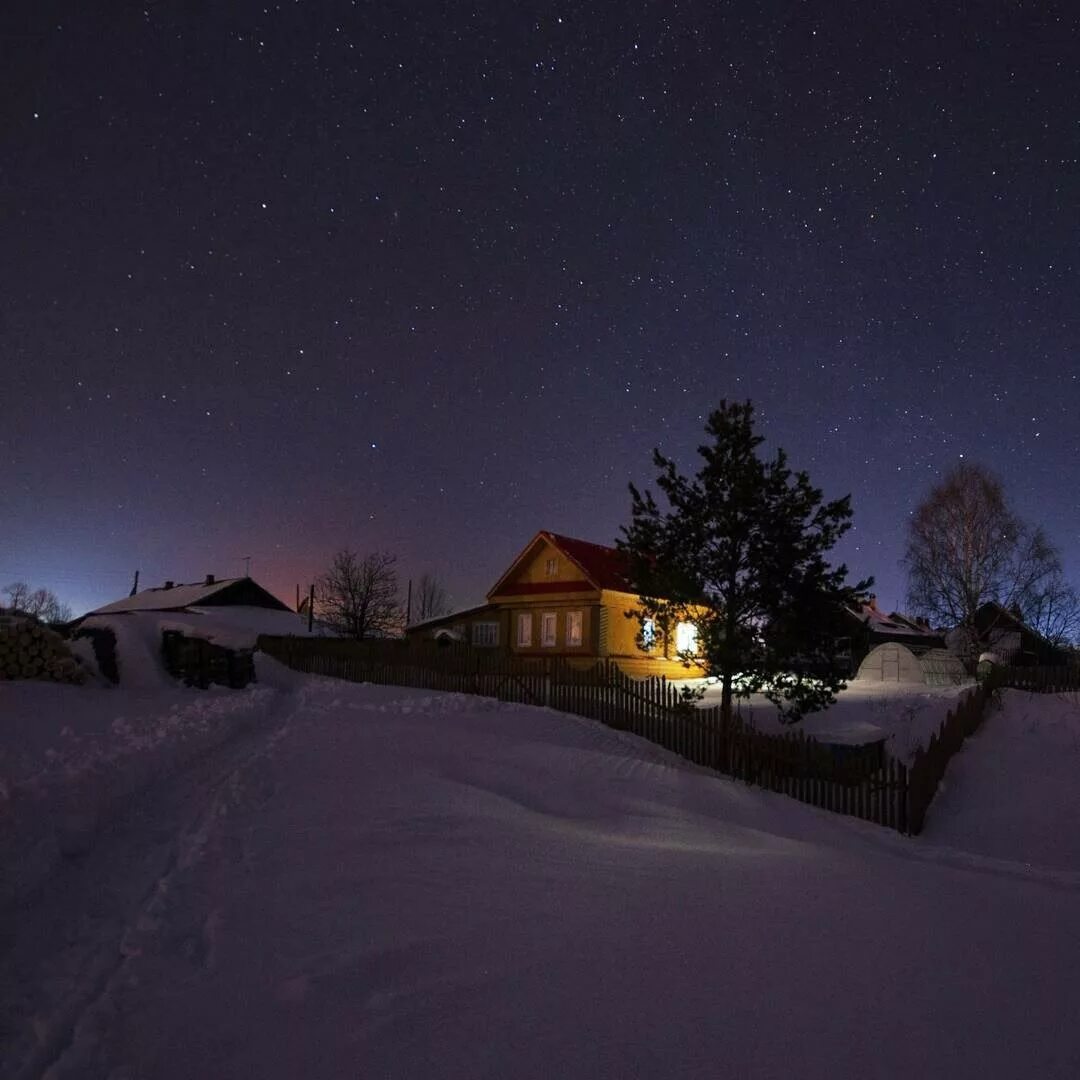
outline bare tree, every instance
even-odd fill
[[[415,592],[416,621],[420,622],[436,618],[449,612],[450,608],[447,590],[436,575],[424,572],[419,579]]]
[[[1080,642],[1080,595],[1060,572],[1052,575],[1021,610],[1025,622],[1033,629],[1039,632],[1050,644],[1060,647]]]
[[[328,571],[319,578],[316,584],[316,606],[319,617],[339,634],[358,640],[374,637],[386,637],[399,631],[403,622],[394,554],[377,552],[362,556],[345,548],[335,555]]]
[[[70,607],[60,602],[56,595],[47,588],[31,589],[25,582],[16,582],[4,587],[3,594],[6,599],[6,607],[15,613],[31,616],[43,622],[53,624],[68,622],[72,616]]]
[[[1062,573],[1060,555],[1041,529],[1026,525],[1007,505],[1001,481],[982,466],[964,463],[952,470],[917,507],[910,522],[905,561],[909,576],[908,600],[915,612],[938,624],[957,628],[965,642],[965,652],[976,653],[980,639],[975,617],[979,609],[989,601],[1028,616]]]

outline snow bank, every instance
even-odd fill
[[[83,1013],[57,1074],[137,1076],[151,1080],[197,1076],[357,1076],[466,1078],[741,1077],[834,1080],[838,1076],[1074,1079],[1080,1072],[1080,988],[1072,945],[1080,935],[1080,877],[1023,879],[1023,867],[939,848],[705,774],[643,741],[564,714],[453,695],[307,679],[296,682],[289,728],[265,756],[205,795],[206,811],[123,935],[113,974]]]
[[[927,818],[926,835],[931,841],[983,855],[1015,861],[1029,867],[1048,867],[1080,873],[1080,692],[1054,695],[1005,690],[1002,710],[991,712],[976,735],[965,742],[962,752],[954,757]]]

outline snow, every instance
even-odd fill
[[[1080,692],[1051,695],[1005,690],[1001,712],[992,712],[977,733],[966,743],[964,753],[954,759],[927,818],[927,836],[935,842],[978,854],[1032,865],[1080,872]]]
[[[286,636],[309,636],[307,616],[295,612],[237,605],[233,606],[199,607],[195,606],[187,609],[193,614],[212,621],[219,626],[232,626],[259,635]],[[327,636],[330,632],[315,620],[310,636]],[[197,627],[199,623],[191,623]]]
[[[162,587],[150,588],[100,607],[90,614],[103,615],[134,611],[159,610],[163,608],[176,609],[198,605],[217,593],[244,579],[234,578],[209,583],[179,584],[167,589]]]
[[[148,678],[153,685],[166,685],[167,676],[159,660],[163,632],[173,630],[234,650],[254,649],[259,635],[291,636],[308,636],[305,619],[295,613],[261,608],[237,606],[227,607],[193,608],[189,611],[145,611],[89,616],[80,625],[88,629],[111,629],[117,637],[117,653],[122,683],[134,679],[144,685]],[[316,628],[311,636],[320,636],[323,630]]]
[[[936,687],[922,685],[894,684],[855,679],[837,694],[836,703],[828,709],[808,714],[794,727],[781,723],[775,707],[764,696],[754,695],[737,703],[740,714],[748,724],[767,734],[801,731],[824,742],[857,745],[884,739],[887,754],[909,764],[917,749],[928,744],[930,736],[937,731],[947,715],[972,688],[974,683]],[[704,708],[719,706],[722,688],[717,683],[707,684],[702,680],[687,680],[676,685],[703,686],[705,693],[699,704]]]
[[[642,740],[563,713],[475,698],[296,676],[261,656],[257,690],[204,692],[0,685],[0,730],[9,743],[65,718],[85,747],[69,756],[75,777],[96,771],[95,756],[119,752],[109,768],[139,777],[120,798],[99,798],[96,818],[35,889],[34,900],[0,912],[10,926],[0,1000],[10,1032],[0,1074],[123,1078],[353,1076],[466,1078],[873,1077],[1075,1078],[1080,1072],[1080,990],[1074,945],[1080,933],[1080,858],[1063,843],[1037,845],[1054,832],[1080,835],[1075,762],[1046,768],[1048,752],[1065,755],[1075,731],[1069,708],[1048,699],[1011,698],[949,769],[942,803],[931,808],[927,835],[915,840],[706,774]],[[20,774],[12,797],[44,812],[63,796],[63,767]],[[1002,757],[1020,754],[995,824],[976,828],[1003,779]],[[6,830],[17,835],[35,820],[17,815]],[[206,728],[189,744],[182,732]]]

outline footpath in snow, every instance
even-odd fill
[[[1040,868],[1026,867],[1021,824],[1008,842],[974,844],[966,803],[932,808],[928,838],[914,840],[705,774],[643,741],[564,714],[474,698],[294,677],[266,662],[259,691],[235,693],[251,719],[126,798],[43,880],[36,904],[20,906],[6,995],[5,1076],[141,1078],[238,1077],[792,1077],[1071,1078],[1080,1075],[1079,1012],[1080,864],[1057,848]],[[1080,811],[1062,789],[1058,826],[1080,832]],[[969,755],[966,749],[950,770],[946,799],[960,795]],[[998,715],[975,742],[991,754]]]

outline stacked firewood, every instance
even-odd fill
[[[0,679],[39,679],[76,683],[84,681],[85,672],[68,650],[65,641],[60,635],[31,619],[9,616],[0,618]]]

